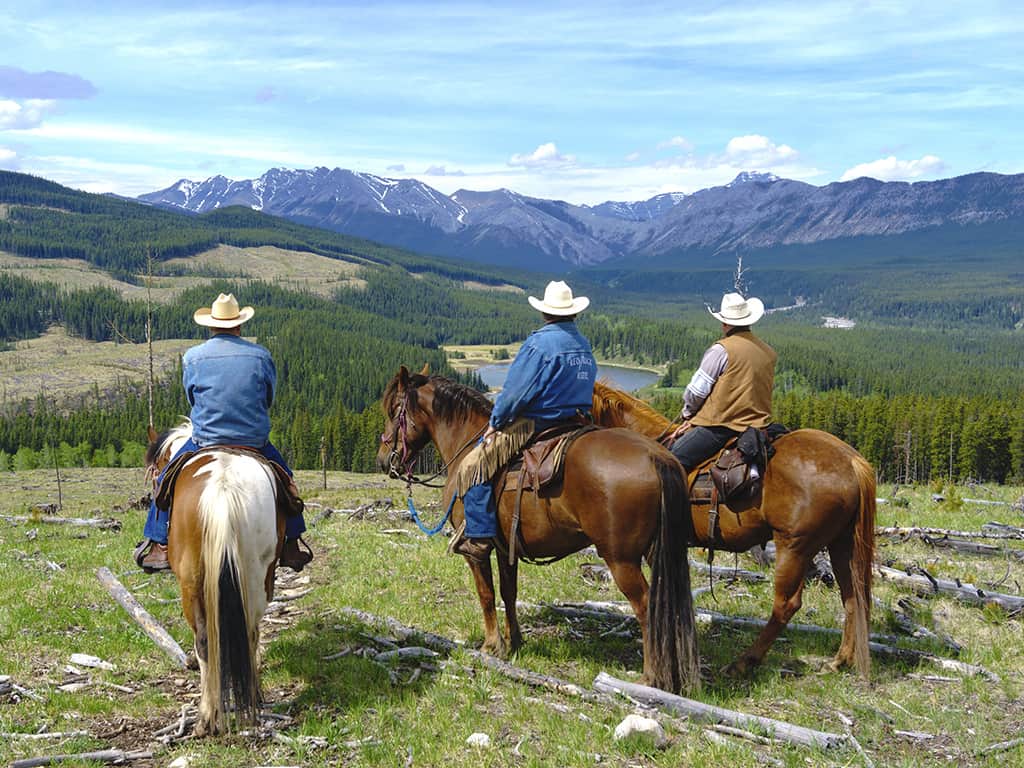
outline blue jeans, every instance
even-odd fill
[[[712,456],[724,447],[727,442],[740,433],[726,427],[715,426],[711,427],[695,426],[685,432],[671,447],[671,451],[687,471],[692,470],[703,461]]]
[[[469,538],[489,538],[497,535],[497,515],[496,508],[493,498],[493,489],[490,482],[472,485],[464,494],[463,501],[466,526],[464,535]]]
[[[168,538],[168,534],[170,511],[157,509],[155,496],[151,501],[143,533],[144,537],[154,542],[166,545]],[[287,516],[285,530],[286,539],[297,539],[306,529],[304,516],[300,514],[292,516]],[[259,451],[264,457],[279,464],[284,467],[290,476],[294,475],[273,443],[269,442]],[[200,446],[196,445],[190,438],[180,448],[171,461],[183,452],[199,450]],[[165,469],[157,478],[156,487],[158,487],[164,476]]]

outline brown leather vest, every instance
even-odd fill
[[[740,432],[750,426],[761,428],[767,427],[771,420],[772,393],[777,355],[768,344],[754,336],[748,328],[732,332],[718,342],[727,350],[728,358],[725,369],[714,385],[710,394],[696,415],[691,419],[691,423],[698,426],[723,426]]]

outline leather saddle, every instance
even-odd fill
[[[773,443],[778,438],[789,431],[780,424],[772,424],[764,429],[750,428],[730,441],[716,454],[706,460],[689,474],[691,503],[716,506],[718,502],[726,504],[734,511],[742,511],[755,505],[760,497],[763,486],[763,477],[770,459],[775,453]]]
[[[158,509],[171,510],[175,483],[186,463],[198,455],[215,452],[249,456],[263,463],[272,470],[276,485],[275,496],[277,500],[278,510],[286,516],[296,516],[304,511],[304,502],[291,490],[293,486],[292,478],[283,466],[264,457],[258,450],[244,446],[208,446],[195,451],[187,451],[178,456],[167,465],[160,483],[155,489],[153,493]]]
[[[508,545],[509,564],[514,564],[517,557],[533,563],[545,564],[525,554],[520,528],[522,496],[525,490],[531,490],[539,496],[551,495],[561,487],[564,475],[565,456],[572,443],[582,435],[601,428],[594,424],[571,420],[553,425],[536,434],[517,457],[496,477],[494,485],[498,493],[515,492],[516,498]]]

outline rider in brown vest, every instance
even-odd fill
[[[746,299],[737,292],[723,295],[720,312],[708,311],[722,323],[723,337],[706,351],[684,394],[683,422],[672,435],[672,452],[688,472],[713,455],[749,427],[766,428],[771,421],[772,392],[777,355],[771,347],[753,334],[751,328],[764,314],[763,302],[755,298]]]

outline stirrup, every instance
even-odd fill
[[[287,559],[283,549],[278,563],[282,566],[287,567],[297,572],[302,570],[306,565],[314,559],[314,556],[311,548],[301,537],[291,540],[295,542],[295,559]],[[301,547],[306,547],[304,552]],[[288,547],[288,541],[284,546]]]

